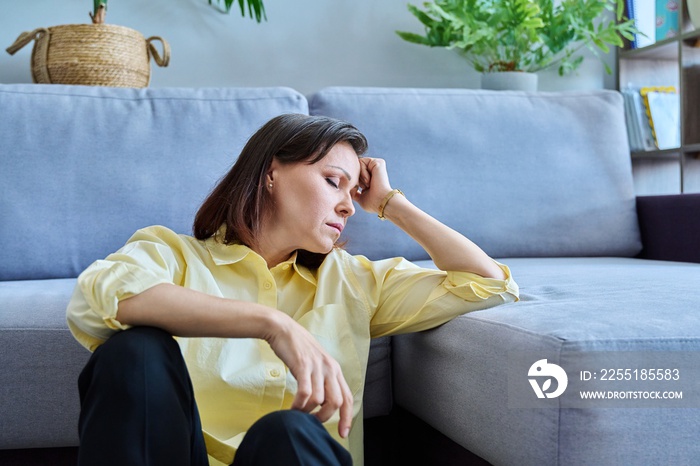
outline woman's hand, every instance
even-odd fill
[[[327,421],[336,410],[340,410],[340,419],[338,430],[341,437],[347,438],[352,423],[353,403],[352,393],[344,377],[339,363],[333,359],[308,331],[287,315],[279,312],[279,325],[274,326],[270,336],[265,337],[275,354],[286,364],[297,381],[298,387],[292,408],[308,413],[321,406],[320,410],[312,414],[322,422]]]
[[[378,213],[379,206],[385,197],[392,189],[388,177],[385,160],[379,158],[363,157],[359,159],[361,168],[359,182],[360,190],[354,196],[354,200],[366,211],[373,213]]]

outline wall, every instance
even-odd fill
[[[111,0],[106,22],[132,27],[146,36],[159,35],[168,40],[173,51],[170,67],[161,69],[153,65],[151,86],[289,86],[307,95],[321,88],[334,85],[355,86],[451,87],[479,88],[479,77],[457,53],[406,43],[395,34],[395,30],[422,32],[421,24],[406,10],[406,0],[265,0],[268,21],[260,24],[237,13],[223,14],[204,0]],[[0,19],[0,45],[2,49],[10,46],[21,32],[54,25],[89,22],[88,12],[92,7],[91,0],[38,0],[28,1],[0,0],[4,5]],[[598,60],[589,55],[576,75],[562,78],[553,71],[540,73],[540,90],[598,89],[614,87],[614,79],[606,75]],[[14,56],[0,52],[0,83],[31,82],[30,65],[31,43]],[[613,67],[615,58],[611,53],[605,60]]]

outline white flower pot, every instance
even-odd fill
[[[481,74],[481,88],[492,90],[516,90],[532,92],[537,91],[538,78],[536,74],[524,72],[492,72]]]

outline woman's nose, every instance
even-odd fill
[[[351,194],[347,194],[349,195],[344,196],[343,200],[338,204],[338,212],[342,214],[345,217],[350,217],[355,213],[355,209]]]

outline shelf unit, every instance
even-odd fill
[[[671,149],[637,152],[631,152],[636,194],[641,195],[670,194],[700,192],[700,24],[696,29],[690,20],[684,0],[678,0],[680,8],[679,27],[680,34],[674,37],[662,40],[643,48],[618,50],[617,57],[617,81],[618,91],[630,86],[637,88],[647,86],[675,86],[680,98],[680,126],[681,146]]]

